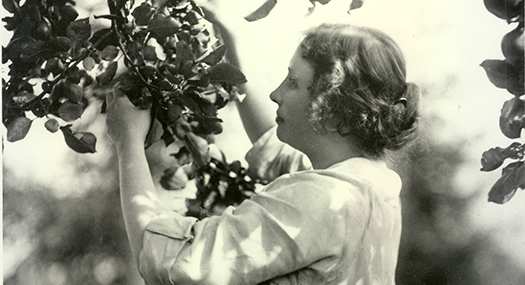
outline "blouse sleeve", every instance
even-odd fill
[[[273,127],[264,134],[254,143],[252,148],[247,153],[245,158],[249,165],[248,173],[253,177],[269,181],[273,181],[282,174],[293,173],[297,171],[313,169],[310,162],[306,155],[279,140],[276,135],[276,127]]]
[[[140,272],[148,284],[256,284],[292,272],[329,256],[336,256],[341,252],[346,228],[344,221],[345,215],[335,210],[329,199],[325,197],[319,189],[308,188],[309,182],[288,182],[285,178],[283,184],[277,186],[287,186],[287,191],[259,194],[243,202],[237,209],[229,208],[220,216],[213,217],[198,221],[169,211],[158,216],[148,225],[144,238],[144,245],[140,255]]]

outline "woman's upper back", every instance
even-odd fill
[[[400,180],[397,174],[387,168],[383,163],[361,158],[354,158],[337,164],[325,170],[311,170],[283,176],[274,181],[263,194],[254,197],[255,202],[261,204],[277,218],[283,229],[289,233],[291,240],[288,246],[295,249],[295,270],[274,280],[278,284],[355,284],[361,282],[365,284],[393,284],[401,230],[401,211],[399,203]]]

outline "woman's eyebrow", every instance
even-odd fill
[[[288,67],[288,76],[290,76],[294,78],[296,80],[298,79],[296,78],[295,78],[294,74],[295,74],[294,70],[290,67]]]

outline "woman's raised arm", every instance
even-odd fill
[[[162,206],[158,198],[145,155],[144,142],[149,128],[150,116],[150,110],[142,110],[134,106],[120,90],[118,84],[111,93],[107,95],[107,121],[108,133],[116,148],[118,159],[120,192],[122,208],[128,237],[134,257],[138,265],[138,259],[142,244],[145,229],[152,218],[162,211]]]
[[[269,96],[272,89],[266,77],[265,71],[261,68],[264,58],[261,58],[261,51],[264,51],[264,47],[258,46],[258,42],[256,38],[259,34],[254,30],[256,25],[246,21],[236,8],[241,4],[235,0],[200,0],[194,1],[205,10],[208,19],[215,25],[219,27],[223,39],[228,49],[227,58],[230,62],[240,68],[247,78],[248,82],[239,87],[242,94],[247,94],[243,101],[238,103],[238,109],[246,132],[251,142],[255,142],[262,134],[275,125],[275,117],[276,105],[270,101]]]

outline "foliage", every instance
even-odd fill
[[[499,120],[500,131],[509,139],[517,139],[522,138],[522,131],[525,127],[525,95],[524,65],[525,61],[524,56],[524,0],[484,0],[485,8],[499,18],[506,20],[510,24],[518,25],[501,39],[501,48],[505,59],[501,60],[491,59],[486,60],[481,63],[490,81],[498,88],[506,89],[514,97],[503,103]],[[508,202],[514,195],[518,189],[525,189],[525,143],[514,142],[506,148],[496,147],[483,152],[481,160],[482,171],[492,171],[503,165],[506,159],[514,160],[502,168],[502,176],[489,191],[489,201],[501,204]]]
[[[6,29],[13,32],[12,38],[3,51],[3,63],[9,63],[9,80],[3,84],[3,122],[7,129],[7,140],[13,142],[23,139],[29,131],[33,121],[30,117],[47,118],[45,126],[50,132],[62,131],[67,146],[79,153],[96,153],[96,137],[91,133],[74,130],[72,123],[81,117],[88,104],[93,89],[114,85],[116,79],[120,82],[119,87],[135,105],[141,108],[152,108],[153,122],[146,144],[149,145],[162,138],[167,145],[179,139],[185,143],[182,153],[174,154],[175,159],[180,158],[181,165],[192,163],[191,171],[207,166],[210,160],[206,137],[222,132],[221,119],[217,117],[217,110],[222,107],[230,100],[234,85],[246,82],[244,75],[234,66],[222,60],[226,50],[212,35],[201,9],[188,0],[169,1],[155,0],[145,2],[133,8],[134,1],[107,1],[111,15],[94,16],[111,21],[111,27],[93,32],[88,18],[79,19],[72,1],[56,0],[44,1],[30,0],[22,4],[17,0],[6,0],[2,4],[13,16],[2,19],[6,22]],[[117,71],[123,60],[126,70],[123,75],[117,75]]]
[[[182,189],[190,178],[197,178],[199,205],[208,213],[215,204],[236,204],[250,196],[245,194],[254,190],[255,182],[247,177],[243,168],[236,162],[228,164],[224,158],[211,161],[208,144],[210,136],[222,132],[221,120],[216,112],[236,95],[235,85],[246,82],[246,78],[237,68],[223,60],[227,48],[214,35],[214,31],[205,19],[202,9],[189,0],[146,0],[138,6],[133,0],[107,0],[110,15],[95,15],[95,19],[106,19],[111,25],[93,32],[89,18],[79,19],[73,0],[5,0],[2,6],[13,15],[2,19],[13,35],[7,46],[3,48],[3,63],[9,63],[9,80],[3,82],[3,122],[7,129],[7,140],[13,142],[23,139],[29,131],[35,118],[46,118],[45,128],[51,132],[61,131],[68,146],[78,153],[95,153],[97,139],[92,133],[76,130],[74,122],[80,118],[93,96],[93,90],[107,88],[118,82],[118,87],[138,108],[152,108],[152,122],[146,143],[147,147],[161,138],[167,145],[180,140],[184,145],[173,156],[178,166],[166,170],[161,185],[169,190]],[[245,19],[252,21],[265,18],[278,2],[269,0]],[[349,9],[360,8],[362,1],[353,0]],[[310,0],[314,8],[316,3],[326,4],[331,1]],[[249,179],[232,179],[228,173]],[[123,62],[125,71],[122,75],[118,71]],[[208,203],[212,197],[223,197],[214,202]],[[226,192],[216,187],[228,185]],[[237,189],[233,196],[229,194],[233,189]],[[105,112],[105,104],[100,111]]]

